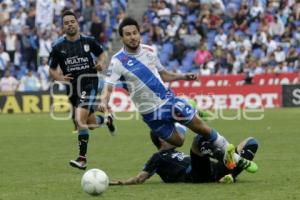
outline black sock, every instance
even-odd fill
[[[88,130],[86,129],[82,130],[80,130],[79,133],[78,137],[79,149],[79,156],[82,157],[86,157],[88,143],[89,137]],[[87,134],[80,134],[83,132],[87,132]]]
[[[102,125],[104,122],[104,117],[100,115],[96,115],[96,122],[98,125]]]

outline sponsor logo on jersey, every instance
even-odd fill
[[[90,51],[90,47],[89,44],[84,44],[84,50],[85,52],[89,52]]]

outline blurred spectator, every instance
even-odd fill
[[[16,50],[17,44],[17,37],[16,33],[11,30],[10,29],[6,35],[5,42],[5,47],[6,47],[5,49],[8,54],[9,54],[10,60],[12,63],[14,60],[14,55]]]
[[[205,76],[212,75],[212,72],[210,68],[208,68],[208,66],[205,62],[205,64],[200,66],[200,71],[199,72],[201,76]]]
[[[169,25],[167,26],[167,30],[166,31],[168,36],[172,38],[176,36],[176,33],[178,28],[173,20],[171,20]]]
[[[223,49],[226,48],[227,40],[227,36],[222,28],[220,28],[216,31],[218,31],[218,33],[215,37],[215,44],[218,46],[222,47]]]
[[[267,36],[267,34],[261,29],[259,29],[259,30],[255,32],[252,38],[252,42],[251,40],[253,47],[253,49],[260,48],[262,48],[263,45],[268,43]],[[270,38],[271,40],[271,37]]]
[[[269,32],[270,36],[274,37],[275,36],[279,37],[283,35],[284,31],[284,25],[281,20],[281,19],[276,16],[274,17],[274,21],[270,23],[269,30]]]
[[[191,32],[191,34],[183,34],[181,37],[184,46],[191,49],[195,49],[199,46],[201,37],[198,33],[196,29],[193,28]]]
[[[171,14],[171,10],[167,7],[167,5],[165,1],[161,1],[159,4],[157,12],[157,14],[161,21],[162,20],[168,20]]]
[[[30,28],[29,26],[25,26],[23,33],[21,36],[20,40],[23,56],[25,63],[26,61],[26,66],[28,69],[35,70],[37,69],[37,52],[38,44],[37,37],[34,33]]]
[[[41,90],[46,91],[44,90],[48,90],[50,85],[49,70],[48,60],[47,58],[43,58],[42,61],[41,65],[38,68],[37,73],[41,86]]]
[[[285,61],[286,57],[286,55],[281,46],[278,46],[274,52],[275,60],[277,63],[283,63]]]
[[[234,21],[234,29],[237,30],[244,31],[242,32],[246,31],[247,27],[247,17],[243,11],[244,10],[240,10],[236,15]]]
[[[274,73],[283,73],[288,72],[288,68],[286,64],[286,62],[282,62],[278,64],[274,69]]]
[[[262,3],[258,0],[254,0],[254,2],[251,8],[250,9],[250,15],[252,19],[255,18],[260,17],[258,16],[264,12],[264,9]]]
[[[26,18],[27,18],[27,14],[21,9],[17,11],[14,17],[14,18],[11,19],[11,26],[12,32],[14,32],[18,34],[22,34],[22,28],[25,24]]]
[[[9,20],[9,15],[10,13],[8,5],[4,2],[2,4],[1,2],[0,9],[0,25],[2,25]]]
[[[105,42],[104,25],[100,20],[99,16],[95,15],[93,15],[92,20],[92,22],[90,30],[91,35],[100,43],[104,43]]]
[[[34,75],[32,70],[30,69],[29,68],[27,75],[22,77],[20,81],[20,84],[18,90],[24,92],[28,92],[39,91],[41,87],[41,84],[38,78]]]
[[[85,4],[82,15],[83,15],[84,23],[84,32],[89,33],[89,31],[90,31],[93,18],[93,15],[95,11],[95,9],[92,4],[92,1],[90,0],[86,0],[85,3]]]
[[[44,59],[48,59],[50,51],[51,51],[52,47],[52,42],[50,38],[50,35],[48,31],[46,31],[42,33],[40,38],[39,39],[39,53],[40,61]]]
[[[2,77],[5,70],[9,68],[10,64],[10,58],[8,53],[4,51],[4,47],[0,44],[0,77]]]
[[[197,64],[199,66],[209,61],[213,58],[212,54],[208,51],[206,45],[203,43],[202,42],[199,46],[199,47],[196,51],[194,55],[194,60],[195,64]]]
[[[0,79],[0,92],[12,92],[16,91],[17,88],[19,83],[13,76],[11,76],[9,71],[7,70],[5,73],[4,77]]]

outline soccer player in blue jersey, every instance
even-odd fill
[[[114,132],[115,128],[113,122],[112,115],[105,118],[99,115],[95,115],[93,106],[94,106],[98,89],[98,85],[99,79],[96,72],[100,70],[105,66],[105,56],[102,48],[93,38],[85,36],[80,33],[78,21],[74,13],[67,10],[62,14],[63,28],[65,35],[57,40],[54,44],[49,58],[50,74],[54,80],[67,83],[67,91],[71,105],[72,110],[74,107],[75,116],[74,116],[78,130],[79,155],[76,159],[69,162],[70,166],[82,169],[86,169],[86,156],[89,137],[89,130],[97,127],[102,124],[106,124],[110,132]],[[60,67],[62,74],[60,72],[58,66]]]
[[[142,171],[137,174],[137,175],[126,180],[111,181],[109,185],[124,185],[139,184],[143,183],[148,179],[155,174],[158,174],[163,181],[167,183],[181,182],[196,183],[214,182],[229,183],[233,183],[241,172],[245,170],[251,173],[257,172],[250,167],[250,160],[253,159],[258,148],[258,143],[253,137],[249,137],[240,143],[235,150],[241,157],[236,167],[229,171],[223,162],[219,162],[215,160],[219,155],[212,146],[212,144],[206,140],[200,135],[195,136],[192,146],[190,150],[190,156],[176,150],[176,147],[159,138],[155,133],[151,132],[151,139],[153,143],[157,148],[158,152],[154,153],[148,160],[144,166]],[[178,132],[182,133],[186,132],[186,128],[176,122],[175,126]]]
[[[188,74],[168,72],[161,64],[153,49],[149,46],[140,43],[140,31],[138,23],[130,17],[127,17],[120,23],[118,31],[123,43],[123,48],[112,57],[108,70],[108,77],[106,81],[106,85],[102,92],[101,103],[99,106],[100,111],[107,112],[108,104],[114,85],[121,80],[126,87],[137,109],[142,116],[144,121],[156,135],[174,146],[181,146],[185,139],[176,131],[174,123],[178,122],[186,126],[195,133],[203,136],[206,140],[210,142],[215,149],[220,149],[224,156],[222,160],[226,165],[230,169],[234,168],[238,162],[240,158],[239,154],[234,153],[234,146],[228,143],[227,140],[214,129],[210,128],[197,114],[196,110],[183,99],[176,97],[172,91],[163,83],[178,80],[197,80],[197,74],[187,73]]]

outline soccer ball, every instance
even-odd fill
[[[109,179],[105,172],[99,169],[91,169],[87,171],[86,171],[82,177],[81,182],[82,189],[87,193],[91,195],[98,195],[104,192],[107,188],[109,184]]]

